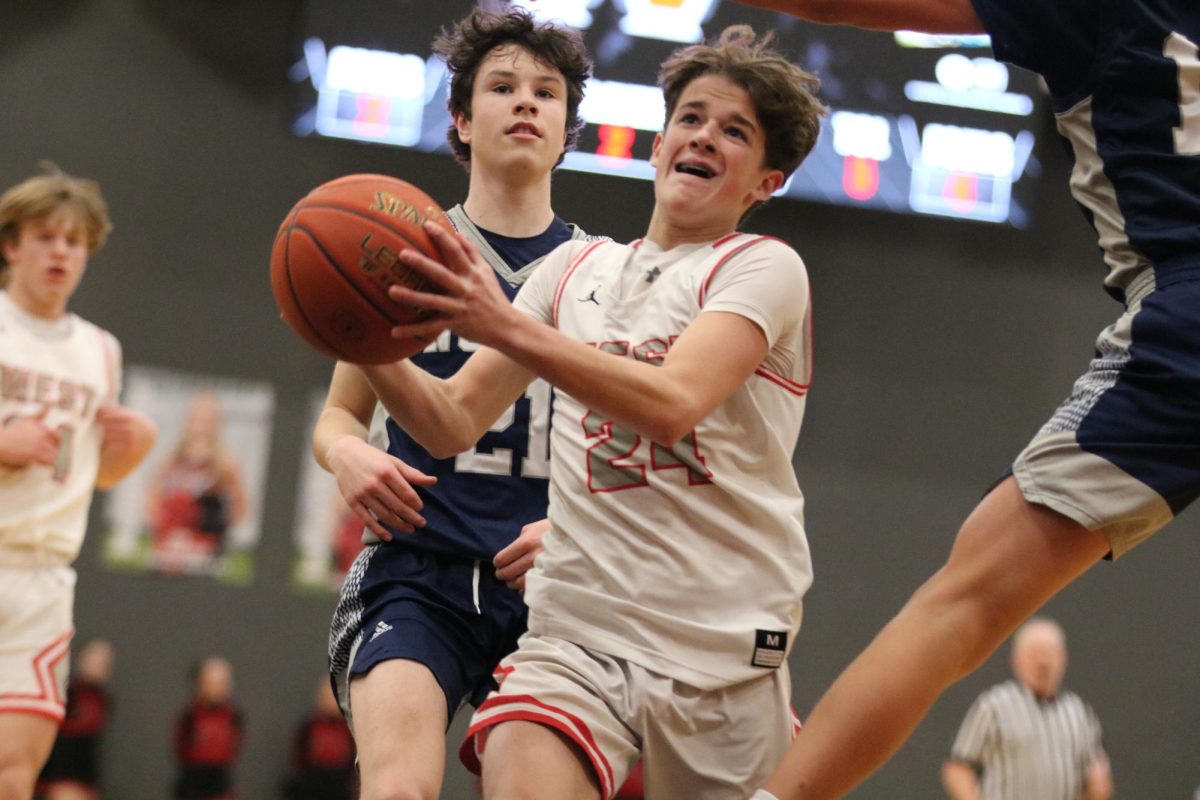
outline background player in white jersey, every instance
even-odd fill
[[[344,499],[369,528],[368,543],[347,575],[329,640],[331,671],[358,745],[364,797],[438,797],[443,775],[445,729],[464,701],[478,703],[494,685],[493,669],[525,630],[526,609],[518,591],[545,529],[550,387],[542,382],[530,387],[476,447],[474,441],[444,458],[433,457],[392,423],[387,454],[365,442],[377,397],[357,367],[339,363],[312,443],[317,460],[335,475]],[[443,33],[434,44],[452,73],[448,104],[455,121],[447,135],[457,158],[469,171],[466,201],[447,212],[455,227],[486,254],[488,265],[512,297],[550,251],[564,241],[584,238],[582,231],[558,218],[551,207],[551,176],[582,124],[577,112],[591,65],[578,34],[568,28],[535,23],[525,11],[501,14],[473,13]],[[477,345],[447,332],[412,360],[422,369],[446,378],[463,364]]]
[[[1072,193],[1097,231],[1108,272],[1104,287],[1125,306],[1123,315],[1098,337],[1093,361],[1060,408],[1013,463],[1013,474],[991,490],[961,527],[947,564],[930,578],[821,699],[768,789],[780,798],[812,800],[840,797],[888,758],[908,736],[944,688],[979,665],[1029,614],[1108,553],[1117,557],[1158,530],[1200,495],[1200,231],[1195,210],[1200,207],[1200,5],[1194,0],[747,0],[748,4],[785,11],[819,22],[851,24],[880,30],[913,29],[937,33],[989,32],[997,57],[1040,73],[1048,86],[1059,129],[1073,153]]]
[[[15,186],[0,196],[0,250],[5,268],[5,289],[0,294],[0,485],[0,800],[28,800],[63,716],[75,575],[70,565],[80,550],[94,487],[108,488],[130,472],[148,453],[157,431],[153,423],[141,414],[117,405],[121,372],[121,352],[114,336],[67,311],[67,306],[84,273],[88,257],[103,244],[112,226],[97,184],[50,169]]]
[[[437,238],[446,267],[411,253],[403,258],[442,285],[447,295],[393,292],[394,299],[441,311],[440,320],[397,330],[397,334],[435,335],[441,324],[485,346],[451,379],[439,382],[406,362],[363,369],[397,421],[434,452],[455,453],[476,440],[537,374],[556,386],[551,465],[551,532],[526,582],[530,632],[501,666],[502,686],[476,712],[463,758],[482,756],[485,797],[610,798],[639,757],[643,758],[646,794],[659,798],[744,798],[774,766],[793,734],[785,656],[799,626],[802,595],[810,583],[809,555],[802,522],[803,501],[791,463],[810,377],[809,298],[806,270],[798,255],[781,241],[736,232],[747,211],[769,199],[815,144],[823,107],[813,94],[818,81],[773,51],[746,26],[734,26],[716,42],[679,50],[661,68],[667,123],[653,145],[656,205],[645,238],[627,246],[609,242],[571,242],[553,252],[511,306],[473,247],[448,233]]]

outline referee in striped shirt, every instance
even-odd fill
[[[955,739],[949,760],[943,765],[942,782],[952,800],[1107,800],[1113,792],[1109,760],[1102,747],[1100,724],[1093,710],[1074,693],[1059,689],[1068,662],[1063,628],[1048,618],[1033,618],[1018,629],[1013,639],[1011,662],[1015,678],[986,690],[971,707]]]

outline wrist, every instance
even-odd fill
[[[327,446],[324,454],[326,463],[330,469],[334,470],[343,465],[347,451],[355,446],[356,442],[363,440],[350,433],[343,433],[333,438]]]

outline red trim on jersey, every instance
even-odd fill
[[[771,240],[773,237],[757,236],[731,250],[719,259],[703,282],[698,295],[698,303],[702,308],[705,301],[709,287],[721,267],[731,258],[761,241]],[[717,242],[714,247],[727,241],[743,234],[732,234]]]
[[[809,385],[797,383],[765,367],[759,366],[754,373],[780,386],[791,393],[801,397],[806,395]]]
[[[55,713],[47,710],[43,707],[37,706],[28,706],[21,704],[9,704],[0,702],[0,713],[5,714],[11,713],[16,714],[24,714],[43,717],[51,720],[60,725],[63,720],[66,713]]]
[[[802,729],[803,725],[794,707],[795,706],[790,706],[790,710],[792,721],[792,733],[793,739],[798,735]]]
[[[551,312],[551,323],[554,328],[558,329],[559,308],[562,296],[565,291],[566,286],[574,272],[586,257],[599,247],[612,241],[610,240],[599,240],[586,247],[569,265],[560,280],[555,292]]]
[[[37,714],[51,718],[61,722],[65,713],[65,703],[54,675],[55,668],[66,656],[69,650],[69,643],[74,633],[73,629],[59,636],[34,656],[31,663],[38,685],[37,693],[19,692],[0,693],[0,711]],[[43,706],[50,705],[57,706],[57,710],[51,711]],[[33,701],[44,705],[35,705],[24,701]]]
[[[715,241],[711,246],[713,249],[717,249],[729,241],[742,235],[742,233],[735,231]]]
[[[476,711],[476,720],[481,714],[490,713],[487,719],[478,720],[470,725],[460,751],[460,760],[472,773],[481,774],[480,758],[486,746],[486,734],[493,726],[510,721],[527,721],[557,730],[580,747],[591,763],[600,783],[601,798],[612,797],[614,780],[612,767],[597,744],[587,724],[574,714],[542,702],[527,694],[489,698]],[[524,703],[544,710],[545,714],[528,708],[494,712],[497,707]],[[572,724],[564,722],[564,718]]]

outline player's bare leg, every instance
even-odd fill
[[[902,610],[844,672],[817,705],[791,749],[765,788],[783,800],[829,800],[842,796],[881,765],[902,744],[945,688],[976,668],[1039,606],[1105,555],[1109,549],[1107,538],[1043,507],[1027,503],[1011,476],[990,493],[969,517],[958,534],[948,562],[917,591]]]
[[[544,797],[559,800],[599,800],[599,791],[590,764],[578,748],[553,729],[531,722],[512,721],[499,724],[489,731],[482,759],[483,792],[486,800],[539,800]]]
[[[56,722],[46,717],[20,713],[0,713],[0,800],[28,800],[32,797],[36,779],[49,754],[59,727]]]
[[[350,682],[351,706],[361,779],[361,800],[437,800],[443,778],[445,755],[445,731],[448,723],[445,695],[431,671],[419,662],[398,659],[381,662],[364,675]]]

